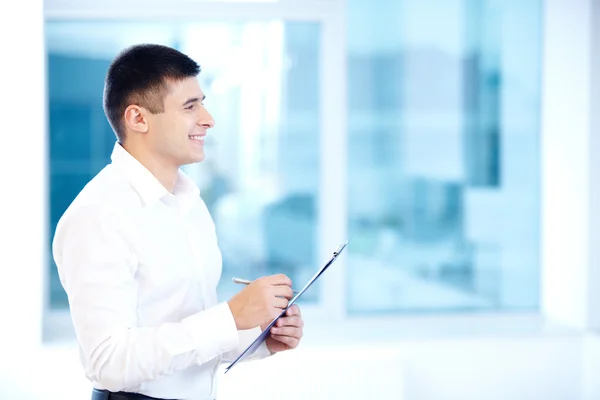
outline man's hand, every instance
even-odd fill
[[[293,296],[291,279],[282,274],[278,274],[257,279],[251,283],[232,298],[228,303],[235,321],[238,330],[244,330],[270,323],[276,317],[287,307],[289,300]]]
[[[267,348],[271,353],[275,353],[296,348],[298,346],[303,334],[303,329],[304,323],[302,319],[300,310],[297,305],[294,305],[287,310],[286,315],[281,317],[271,329],[271,333],[265,341]],[[264,325],[260,328],[264,329],[271,323],[269,322]]]

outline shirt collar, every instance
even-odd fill
[[[117,142],[116,142],[111,155],[112,164],[124,172],[128,177],[132,186],[141,198],[145,205],[149,205],[158,201],[164,201],[170,205],[176,205],[188,203],[190,199],[197,199],[200,195],[198,186],[184,173],[180,169],[178,172],[178,177],[172,194],[168,192],[164,186],[157,180],[155,176],[134,157]]]

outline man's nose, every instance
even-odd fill
[[[206,109],[202,108],[199,118],[198,124],[206,129],[211,128],[215,126],[215,122],[212,116]]]

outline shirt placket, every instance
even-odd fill
[[[194,265],[196,269],[194,272],[200,277],[199,282],[200,288],[205,309],[214,306],[216,303],[216,299],[214,298],[212,290],[207,290],[207,286],[209,281],[207,266],[205,263],[205,259],[202,255],[199,249],[199,245],[201,237],[190,227],[185,218],[179,212],[178,214],[182,225],[183,225],[193,257],[195,261]],[[213,376],[215,376],[218,371],[218,367],[222,362],[222,355],[219,354],[218,361],[213,368]],[[215,395],[214,380],[211,383],[211,395]]]
[[[194,261],[193,265],[194,265],[192,273],[194,277],[198,278],[198,282],[200,287],[203,303],[205,308],[211,307],[212,303],[206,286],[208,281],[205,269],[206,267],[204,258],[198,248],[200,241],[200,239],[196,233],[190,228],[188,223],[180,216],[180,222],[183,228],[187,238],[189,247]]]

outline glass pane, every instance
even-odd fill
[[[397,1],[375,9],[366,0],[349,0],[348,7],[349,128],[349,222],[350,236],[347,308],[350,313],[531,309],[538,308],[539,280],[539,140],[540,2],[506,2],[486,0],[416,1]]]
[[[315,239],[320,216],[316,208],[319,182],[318,148],[319,124],[318,53],[321,27],[317,23],[272,21],[264,22],[163,24],[118,22],[53,22],[46,25],[48,63],[51,177],[50,226],[52,239],[57,221],[80,188],[108,162],[115,138],[102,110],[103,79],[112,59],[123,47],[142,42],[160,43],[180,49],[201,64],[200,83],[207,97],[205,104],[216,120],[216,127],[210,131],[206,141],[207,159],[203,163],[183,168],[198,182],[203,197],[215,221],[219,242],[223,255],[222,279],[218,289],[220,298],[227,299],[241,288],[230,281],[234,277],[253,279],[265,274],[286,273],[299,286],[308,280],[318,267]],[[55,266],[51,263],[51,304],[56,307],[65,306],[65,295],[56,276]],[[304,302],[316,302],[319,297],[319,284],[304,295]]]

